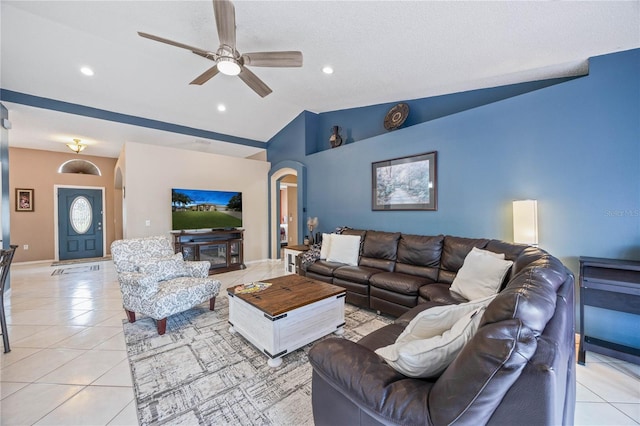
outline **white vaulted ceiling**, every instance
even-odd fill
[[[235,1],[238,51],[245,52],[272,50],[301,50],[305,56],[303,68],[251,68],[274,92],[261,99],[238,78],[219,74],[201,87],[187,84],[213,63],[188,51],[139,37],[138,30],[212,51],[219,45],[211,1],[1,1],[1,89],[257,141],[253,146],[224,142],[214,135],[192,136],[81,116],[5,101],[13,125],[9,135],[10,146],[66,151],[65,143],[78,137],[90,145],[85,154],[117,157],[123,144],[128,141],[178,147],[244,157],[260,152],[262,145],[302,111],[322,112],[584,73],[588,57],[640,47],[640,1],[554,1],[550,2],[416,1]],[[79,73],[80,66],[90,66],[96,73],[90,78]],[[336,69],[332,76],[321,73],[326,64]],[[226,106],[224,113],[217,110],[219,103]]]

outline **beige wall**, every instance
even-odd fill
[[[289,234],[288,245],[299,245],[297,227],[298,227],[297,206],[297,186],[293,186],[289,185],[287,188],[287,193],[288,213],[289,217],[287,217]]]
[[[122,209],[124,213],[124,238],[166,234],[171,230],[171,188],[205,189],[231,191],[241,191],[243,195],[243,226],[245,230],[244,257],[245,262],[260,260],[268,258],[268,175],[270,163],[263,161],[247,159],[127,142],[118,161],[118,166],[122,172],[124,197]]]
[[[17,262],[47,260],[57,259],[57,248],[55,244],[55,231],[57,224],[54,223],[54,185],[92,187],[103,187],[105,191],[105,226],[106,254],[109,254],[109,247],[116,234],[116,228],[122,228],[121,215],[113,213],[120,205],[114,190],[114,167],[117,159],[84,155],[17,148],[9,148],[10,229],[11,243],[19,245],[13,261]],[[58,167],[66,161],[77,158],[89,160],[101,170],[102,176],[79,174],[57,174]],[[34,189],[34,212],[15,212],[15,188]],[[29,249],[24,251],[24,245],[28,245]]]

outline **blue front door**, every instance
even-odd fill
[[[59,260],[64,260],[98,257],[103,257],[103,220],[102,189],[58,188],[58,224],[59,246]]]

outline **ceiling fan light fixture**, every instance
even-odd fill
[[[73,139],[74,143],[67,143],[66,145],[73,151],[78,154],[86,148],[87,146],[86,144],[82,144],[80,143],[80,139]]]
[[[89,67],[86,66],[82,67],[81,66],[80,72],[86,76],[92,76],[94,75],[94,71]]]
[[[224,74],[227,75],[235,76],[239,74],[241,70],[240,66],[237,61],[233,58],[229,57],[221,57],[218,59],[217,66],[219,71]]]

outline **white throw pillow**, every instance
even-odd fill
[[[479,249],[474,247],[469,253],[465,259],[463,265],[458,272],[450,288],[450,290],[458,294],[468,300],[474,300],[489,296],[498,292],[505,276],[514,262],[504,259],[504,254],[499,254],[485,250]]]
[[[496,295],[479,300],[456,305],[439,306],[428,309],[420,313],[410,322],[394,344],[380,348],[375,351],[381,357],[394,369],[409,377],[419,377],[424,378],[436,376],[443,372],[455,358],[463,347],[473,336],[478,329],[483,312]]]
[[[324,260],[325,258],[326,260],[330,250],[331,242],[333,234],[322,233],[322,240],[320,254],[320,259]]]
[[[331,243],[329,252],[327,256],[327,261],[343,263],[354,266],[357,266],[360,246],[360,236],[350,235],[333,234],[331,238]]]

